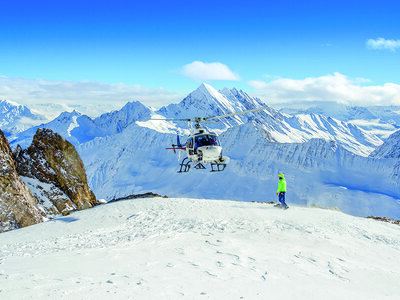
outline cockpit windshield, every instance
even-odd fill
[[[202,135],[198,136],[195,137],[195,148],[203,146],[208,146],[212,145],[216,146],[220,146],[219,140],[217,135],[207,134],[206,135]]]

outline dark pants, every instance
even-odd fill
[[[281,203],[282,207],[287,207],[287,205],[285,201],[285,192],[280,192],[279,195],[279,202]]]

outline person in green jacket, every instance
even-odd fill
[[[278,187],[276,194],[277,195],[279,196],[279,201],[281,204],[280,206],[285,209],[289,208],[288,207],[285,201],[286,187],[286,182],[284,176],[285,175],[281,173],[277,176],[279,176],[279,180]]]

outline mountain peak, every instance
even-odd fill
[[[0,106],[14,106],[19,107],[23,105],[17,103],[16,102],[5,99],[0,99]]]
[[[31,116],[32,114],[30,110],[25,106],[12,101],[3,99],[4,100],[0,100],[0,114],[11,114],[15,116],[25,115],[27,116]]]
[[[133,102],[128,102],[119,110],[122,111],[132,111],[141,110],[148,111],[149,109],[148,107],[143,104],[139,101],[131,101]]]
[[[33,114],[28,107],[9,100],[0,100],[0,126],[7,137],[11,137],[13,135],[23,131],[27,129],[33,125],[39,124],[43,119],[41,116]]]
[[[222,94],[221,96],[220,92],[210,85],[206,83],[202,83],[196,90],[191,93],[192,94],[199,95],[197,94],[202,94],[206,96],[210,96],[217,99],[221,98]]]
[[[74,117],[78,117],[82,115],[81,113],[74,109],[74,110],[70,112],[66,111],[61,113],[55,120],[64,119],[72,119]]]

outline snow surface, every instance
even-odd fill
[[[400,226],[351,216],[336,211],[292,206],[285,211],[268,204],[214,200],[149,198],[116,202],[103,205],[33,226],[0,234],[0,299],[308,299],[397,299],[400,291]]]

